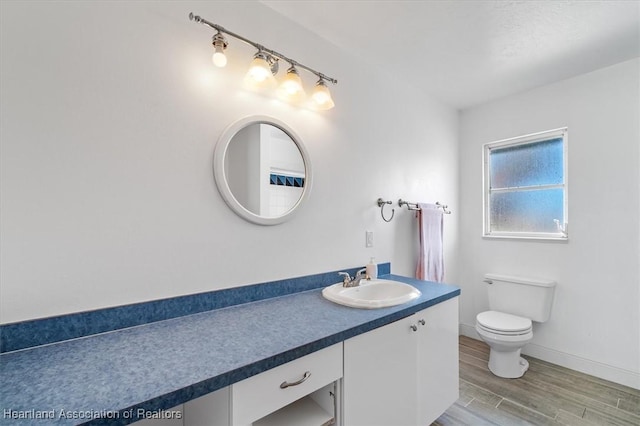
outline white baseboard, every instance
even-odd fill
[[[523,353],[542,360],[564,367],[630,387],[640,390],[640,373],[612,366],[546,347],[534,343],[530,343],[523,349]],[[475,329],[475,325],[460,324],[459,329],[460,334],[477,340],[482,340],[479,336]]]
[[[482,340],[478,334],[475,329],[475,325],[469,325],[460,323],[459,326],[459,334],[476,340]]]

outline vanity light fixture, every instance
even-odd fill
[[[301,103],[306,97],[298,69],[303,69],[317,76],[318,80],[310,98],[310,107],[319,110],[328,110],[335,106],[326,83],[330,82],[337,85],[337,80],[300,63],[237,34],[229,31],[190,12],[189,19],[207,26],[217,31],[213,38],[214,53],[212,59],[215,66],[223,67],[228,63],[225,53],[228,43],[223,34],[233,37],[256,48],[258,51],[254,56],[244,80],[245,84],[249,89],[256,90],[272,89],[278,85],[275,76],[279,70],[278,61],[283,60],[291,64],[278,88],[278,95],[283,99],[293,103]]]

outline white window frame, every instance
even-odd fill
[[[483,144],[483,238],[491,238],[522,239],[568,241],[568,236],[568,142],[568,127],[520,136]],[[491,191],[490,184],[490,153],[492,149],[509,147],[540,142],[562,136],[563,142],[563,180],[562,184],[544,185],[532,187],[517,187],[501,189],[499,191],[524,191],[534,189],[542,189],[563,188],[563,209],[564,223],[558,225],[558,233],[530,232],[503,232],[491,231],[490,216],[490,193],[496,191]]]

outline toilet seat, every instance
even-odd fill
[[[496,311],[486,311],[477,315],[477,326],[487,332],[500,335],[511,336],[522,335],[530,333],[532,329],[532,323],[530,319]]]

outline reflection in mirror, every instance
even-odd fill
[[[242,217],[252,222],[267,225],[281,223],[291,216],[308,194],[310,185],[310,164],[307,154],[299,140],[286,125],[268,117],[250,117],[233,124],[227,129],[221,138],[216,149],[214,169],[218,187],[228,205]]]
[[[254,214],[265,217],[276,217],[285,214],[294,207],[302,195],[305,175],[304,163],[299,149],[289,135],[279,128],[267,123],[253,123],[239,130],[232,138],[228,148],[224,166],[225,174],[230,190],[237,201]]]

